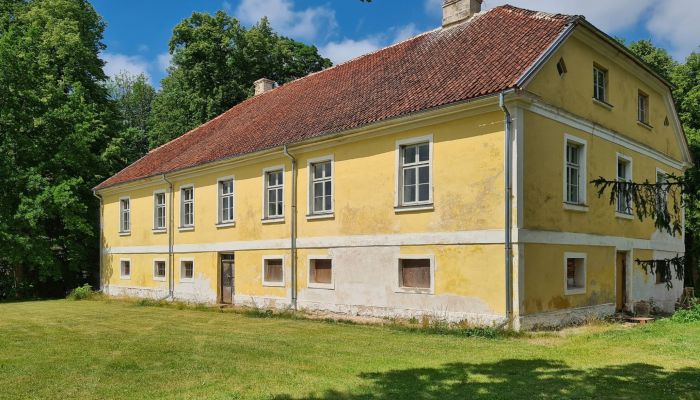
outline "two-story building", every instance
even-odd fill
[[[608,314],[649,298],[671,311],[683,285],[677,281],[670,291],[632,261],[684,253],[683,239],[656,232],[652,221],[637,221],[626,199],[611,205],[607,197],[599,199],[589,181],[598,177],[638,181],[662,179],[666,173],[680,174],[691,162],[668,83],[624,47],[579,16],[558,15],[503,6],[481,13],[479,0],[445,0],[443,27],[278,87],[264,78],[256,83],[256,95],[201,126],[151,152],[95,188],[102,201],[101,247],[102,289],[109,294],[318,310],[361,315],[410,317],[423,315],[488,324],[512,320],[516,327],[556,323],[587,314]]]

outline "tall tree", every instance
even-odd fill
[[[202,13],[194,13],[176,26],[169,44],[172,61],[168,76],[162,81],[162,89],[154,101],[150,124],[151,148],[174,138],[218,115],[252,95],[254,80],[265,77],[282,84],[330,66],[331,61],[320,56],[317,48],[280,36],[274,32],[266,18],[251,28],[245,28],[234,18],[220,11],[213,15]]]
[[[106,175],[99,156],[108,140],[112,114],[103,83],[105,77],[98,54],[104,47],[101,41],[104,23],[87,0],[29,0],[25,1],[3,1],[0,10],[0,155],[0,205],[0,271],[2,276],[13,275],[44,289],[53,288],[56,294],[87,279],[95,269],[98,251],[96,238],[97,202],[89,189]]]

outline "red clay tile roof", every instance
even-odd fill
[[[576,17],[541,13],[505,5],[477,15],[468,21],[446,29],[437,29],[389,47],[286,84],[267,93],[254,97],[235,106],[216,118],[156,149],[99,185],[97,189],[237,156],[346,130],[428,109],[499,92],[513,87]]]

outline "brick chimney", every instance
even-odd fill
[[[443,12],[442,27],[444,28],[465,21],[475,14],[481,11],[481,7],[483,0],[443,0],[443,4],[442,6]]]
[[[268,92],[272,90],[276,87],[276,82],[266,78],[262,78],[254,82],[255,94],[255,96]]]

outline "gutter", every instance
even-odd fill
[[[505,104],[505,96],[514,92],[514,90],[500,92],[499,99],[499,106],[503,111],[505,115],[505,136],[504,151],[505,155],[504,176],[504,208],[505,224],[504,229],[505,237],[504,242],[505,264],[505,288],[506,322],[511,328],[513,325],[513,284],[512,271],[513,267],[512,260],[512,184],[512,119],[509,111]]]
[[[169,291],[167,296],[163,298],[163,300],[169,298],[174,301],[174,213],[174,195],[172,182],[168,180],[165,174],[161,175],[163,181],[167,183],[169,187],[168,191],[169,201],[166,201],[166,205],[169,214],[167,226],[168,234],[168,264],[169,268],[168,281],[168,285]]]
[[[283,153],[291,160],[292,168],[292,181],[291,185],[292,189],[291,200],[291,230],[290,234],[291,264],[291,282],[292,286],[291,291],[291,301],[293,309],[297,311],[297,171],[297,160],[288,151],[286,143],[283,147]]]
[[[103,290],[102,286],[103,260],[103,206],[104,202],[102,196],[93,188],[93,194],[99,201],[99,280],[100,290]]]

